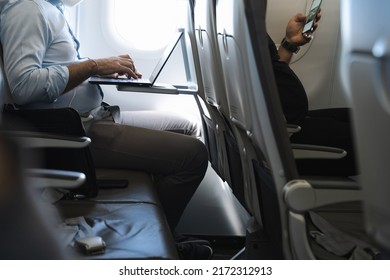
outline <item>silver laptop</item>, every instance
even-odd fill
[[[131,78],[114,78],[95,76],[89,78],[89,83],[96,84],[122,85],[136,86],[147,87],[152,87],[172,53],[179,41],[183,34],[183,32],[181,31],[176,33],[170,42],[167,46],[149,78],[143,78],[139,79]]]

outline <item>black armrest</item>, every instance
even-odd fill
[[[291,124],[286,124],[287,131],[290,136],[293,135],[293,134],[298,132],[301,131],[301,127],[299,125]]]
[[[98,188],[96,184],[96,179],[95,170],[92,157],[88,148],[91,141],[86,135],[85,129],[78,112],[71,108],[57,108],[55,109],[22,109],[18,110],[8,109],[4,110],[2,116],[2,122],[3,128],[12,137],[19,142],[22,148],[34,150],[37,148],[41,150],[43,160],[40,164],[39,168],[60,170],[71,170],[85,174],[86,178],[84,183],[78,188],[71,191],[78,195],[89,197],[95,197],[98,192]]]

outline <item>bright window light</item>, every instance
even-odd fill
[[[183,26],[186,14],[186,1],[180,0],[115,0],[113,21],[114,19],[114,26],[119,36],[124,40],[132,44],[134,48],[142,50],[155,50],[160,49],[166,45],[174,32],[179,28]]]

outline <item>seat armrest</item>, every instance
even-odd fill
[[[43,169],[37,169],[31,168],[33,169],[25,169],[25,176],[28,181],[32,186],[36,186],[40,188],[47,188],[45,187],[54,188],[60,188],[73,189],[81,186],[85,182],[86,178],[85,174],[80,172],[66,171],[61,170]]]
[[[296,159],[339,159],[344,158],[347,154],[348,153],[344,150],[339,148],[323,146],[314,145],[298,144],[291,144],[295,160]]]
[[[65,136],[55,134],[41,133],[37,132],[17,131],[7,131],[6,134],[11,137],[18,141],[22,148],[84,148],[88,146],[91,142],[90,138],[85,136],[81,137]]]
[[[299,125],[291,124],[286,124],[287,131],[289,136],[293,136],[292,135],[299,132],[300,130],[301,132],[301,127]]]
[[[321,180],[292,180],[284,186],[283,194],[286,204],[291,211],[297,213],[303,213],[319,207],[342,202],[359,201],[362,199],[362,193],[357,183],[347,178],[337,179],[331,179],[327,180],[322,178]]]

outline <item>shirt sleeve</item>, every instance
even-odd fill
[[[35,102],[54,102],[64,90],[67,84],[69,77],[69,72],[67,66],[55,65],[46,67],[42,67],[43,62],[46,50],[52,40],[52,35],[46,18],[44,13],[38,5],[33,1],[21,1],[16,4],[3,11],[1,18],[1,31],[0,35],[3,46],[3,55],[5,72],[9,83],[13,100],[17,105],[23,105]]]

